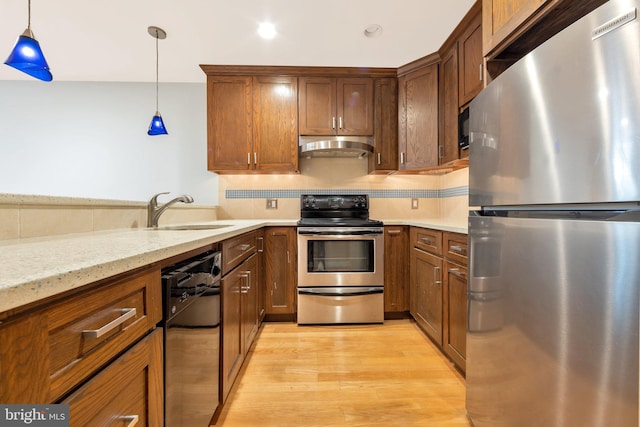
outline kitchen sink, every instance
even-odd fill
[[[232,226],[225,223],[225,225],[217,224],[187,224],[183,225],[161,226],[154,230],[172,230],[176,231],[193,230],[211,230],[224,228]]]

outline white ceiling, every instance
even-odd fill
[[[31,0],[31,28],[43,51],[56,81],[110,81],[155,82],[155,39],[148,34],[147,26],[159,26],[167,32],[167,38],[159,41],[160,82],[205,82],[205,76],[198,64],[398,67],[437,50],[473,4],[473,0],[166,0]],[[0,0],[0,61],[5,62],[18,36],[27,28],[27,0]],[[256,31],[258,24],[268,20],[275,24],[278,34],[273,40],[261,40]],[[31,78],[3,63],[0,67],[0,80],[27,80]],[[380,24],[383,28],[382,36],[375,38],[365,38],[363,31],[369,24]]]

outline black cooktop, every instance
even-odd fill
[[[300,203],[301,209],[301,219],[297,222],[300,226],[323,227],[352,227],[383,226],[382,221],[369,219],[369,202],[368,195],[364,194],[356,195],[301,195]]]

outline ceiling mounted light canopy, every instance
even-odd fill
[[[28,0],[28,25],[26,30],[19,36],[17,41],[5,64],[10,66],[31,76],[43,81],[52,81],[53,78],[46,60],[43,54],[39,44],[30,28],[30,8],[31,0]]]
[[[158,39],[165,39],[167,35],[165,31],[158,27],[154,26],[150,26],[148,29],[149,34],[157,40],[155,41],[156,47],[156,112],[152,119],[147,134],[152,136],[168,134],[161,116],[159,112],[158,104],[159,66]]]
[[[371,38],[378,37],[381,35],[383,31],[381,25],[377,24],[371,24],[365,28],[364,33],[365,36]]]

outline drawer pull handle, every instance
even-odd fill
[[[238,246],[241,251],[243,251],[243,252],[248,250],[251,246],[250,244],[243,244]]]
[[[264,252],[264,237],[259,237],[256,239],[260,241],[260,248],[258,250],[259,254],[260,253]]]
[[[457,245],[454,245],[450,246],[451,250],[458,253],[466,253],[466,250],[462,247]]]
[[[401,230],[387,230],[387,233],[390,234],[400,234],[401,232]]]
[[[437,285],[441,285],[442,281],[438,279],[440,270],[440,267],[435,267],[433,271],[434,273],[434,284]]]
[[[427,245],[432,246],[433,246],[433,243],[431,239],[427,238],[421,238],[420,240]]]
[[[132,427],[136,426],[139,420],[139,416],[137,415],[131,415],[129,416],[123,416],[120,418],[124,421],[128,421],[127,427]]]
[[[89,338],[100,338],[100,337],[114,329],[121,324],[130,319],[136,317],[136,308],[125,308],[120,310],[122,313],[122,315],[100,328],[96,330],[83,330],[82,333]]]

